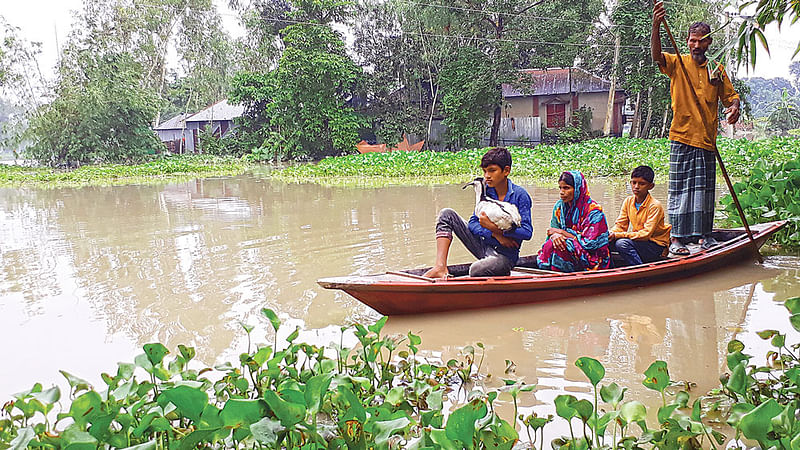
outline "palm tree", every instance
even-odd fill
[[[775,130],[779,130],[785,132],[791,129],[800,128],[800,107],[796,98],[789,95],[787,89],[784,88],[779,99],[770,103],[767,109],[771,111],[768,118],[769,128]]]

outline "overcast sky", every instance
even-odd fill
[[[72,24],[71,10],[80,8],[81,0],[1,0],[0,13],[11,24],[20,28],[22,36],[30,41],[42,42],[42,54],[40,58],[40,65],[47,74],[54,65],[57,57],[56,38],[63,44]],[[749,72],[749,76],[758,76],[767,78],[778,77],[789,78],[788,67],[791,61],[791,56],[800,36],[800,22],[791,27],[785,25],[779,33],[776,27],[768,28],[767,36],[771,49],[771,57],[761,50],[759,54],[756,69]],[[241,33],[234,15],[227,9],[225,0],[215,0],[220,7],[223,19],[233,36]],[[748,76],[743,68],[739,73],[740,77]],[[794,60],[800,60],[800,56]]]

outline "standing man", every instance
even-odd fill
[[[696,22],[689,26],[687,42],[690,54],[680,56],[691,80],[687,79],[675,54],[663,53],[660,38],[660,25],[667,15],[661,1],[655,3],[651,39],[651,56],[661,71],[670,78],[670,89],[673,118],[669,133],[670,145],[670,163],[667,212],[672,226],[670,252],[677,255],[689,255],[686,243],[700,238],[702,249],[713,247],[718,242],[711,236],[715,205],[716,163],[715,157],[718,122],[717,112],[719,100],[726,107],[727,123],[732,124],[738,120],[740,113],[740,101],[723,66],[716,64],[710,64],[705,55],[712,41],[710,26],[703,22]],[[689,80],[697,93],[701,106],[699,110],[689,87]],[[712,128],[705,129],[701,115]]]

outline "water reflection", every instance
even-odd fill
[[[120,360],[131,360],[142,344],[158,340],[173,348],[180,342],[196,346],[201,360],[212,364],[216,357],[232,359],[246,346],[239,321],[259,325],[254,337],[269,334],[258,311],[269,306],[318,343],[326,344],[341,324],[374,321],[379,315],[343,293],[321,290],[314,281],[319,277],[346,274],[362,274],[429,264],[434,259],[433,224],[437,212],[446,205],[466,214],[472,209],[473,196],[456,186],[393,187],[364,189],[276,183],[249,175],[233,178],[208,179],[163,186],[91,187],[74,189],[0,189],[0,340],[7,343],[6,364],[0,365],[0,395],[24,389],[34,380],[58,380],[57,369],[63,368],[90,379]],[[797,257],[770,257],[765,267],[748,264],[685,282],[579,300],[497,310],[390,320],[386,328],[393,332],[420,331],[431,354],[454,354],[460,347],[482,340],[489,348],[487,363],[497,378],[501,378],[505,358],[516,361],[517,375],[545,386],[538,400],[547,401],[545,392],[587,389],[572,362],[581,355],[595,356],[607,364],[612,379],[632,381],[653,359],[666,359],[677,378],[688,378],[710,386],[716,379],[728,338],[740,328],[760,330],[759,317],[748,317],[748,298],[757,303],[785,296],[800,286]],[[535,239],[523,247],[523,254],[537,251],[557,196],[556,189],[525,184],[533,196]],[[608,216],[614,218],[627,192],[624,183],[592,181],[592,196],[604,205]],[[451,261],[471,259],[465,249],[454,245]],[[657,186],[655,196],[665,197],[663,186]]]

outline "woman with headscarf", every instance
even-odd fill
[[[547,231],[549,237],[538,254],[537,263],[541,269],[563,272],[571,272],[604,269],[611,267],[607,222],[601,206],[591,199],[586,182],[582,174],[577,171],[568,171],[562,173],[559,179],[559,188],[560,200],[555,203],[550,225]]]

